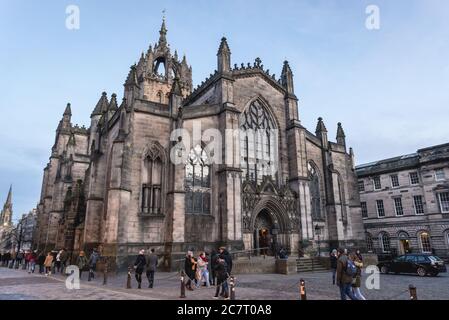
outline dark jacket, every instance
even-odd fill
[[[337,269],[337,260],[338,260],[336,256],[332,255],[330,257],[330,263],[331,269]]]
[[[146,260],[144,255],[139,254],[136,259],[134,266],[136,267],[136,273],[140,273],[139,274],[143,273],[144,268],[146,264]]]
[[[95,268],[100,256],[99,255],[96,251],[93,251],[89,259],[89,264],[90,268]]]
[[[348,284],[352,283],[353,277],[349,276],[346,272],[347,266],[348,256],[344,254],[342,254],[338,259],[337,264],[336,279],[337,285],[341,286],[343,284]]]
[[[192,280],[195,279],[196,265],[196,263],[192,263],[192,259],[194,261],[196,261],[195,258],[186,256],[185,261],[185,272],[188,277]]]
[[[60,259],[61,263],[66,263],[68,259],[68,255],[67,251],[63,250],[60,254]]]
[[[218,284],[219,284],[225,281],[228,277],[228,272],[229,274],[228,267],[228,266],[225,260],[221,260],[221,261],[216,263],[215,267],[215,271],[217,278]]]
[[[146,269],[146,270],[151,272],[155,272],[157,268],[158,262],[158,257],[156,254],[152,253],[148,256],[147,260]]]
[[[230,275],[232,271],[232,257],[230,253],[226,250],[224,250],[223,253],[220,254],[220,258],[225,260],[227,269],[227,271]]]
[[[44,254],[43,256],[42,252],[38,257],[37,259],[37,263],[40,265],[44,265],[45,259],[46,258]]]
[[[87,265],[88,265],[88,261],[86,257],[84,256],[78,256],[77,261],[77,263],[76,261],[78,267],[81,271],[85,270]]]

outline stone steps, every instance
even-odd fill
[[[328,270],[327,268],[320,263],[319,259],[313,258],[301,258],[296,260],[297,264],[296,263],[298,273],[303,272],[323,272]]]

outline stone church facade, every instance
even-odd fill
[[[227,245],[231,251],[255,249],[265,246],[285,246],[295,255],[300,247],[304,252],[316,252],[319,245],[322,252],[340,245],[364,248],[365,244],[360,204],[352,150],[347,151],[343,129],[339,123],[336,142],[330,142],[323,120],[319,119],[314,135],[301,125],[297,98],[294,93],[293,75],[288,62],[284,62],[280,80],[265,70],[259,58],[252,64],[231,65],[231,50],[223,37],[217,55],[217,70],[194,90],[192,83],[192,70],[185,57],[179,58],[177,52],[172,53],[166,38],[167,31],[163,22],[158,43],[150,47],[131,68],[125,83],[123,101],[119,103],[116,95],[103,93],[93,111],[89,129],[71,124],[71,105],[67,106],[56,132],[56,137],[49,162],[45,169],[38,213],[37,246],[42,249],[66,248],[73,253],[98,247],[120,267],[124,267],[141,248],[155,248],[164,258],[165,267],[172,267],[188,248],[209,250],[220,245]],[[189,141],[200,125],[200,139]],[[219,147],[211,148],[211,142],[219,141]],[[241,133],[251,130],[257,134],[252,136]]]

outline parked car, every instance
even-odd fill
[[[396,274],[403,273],[412,273],[417,274],[422,277],[427,275],[436,276],[440,273],[447,272],[447,270],[443,260],[438,257],[434,255],[428,254],[406,254],[390,260],[381,262],[378,265],[379,270],[380,268],[381,273],[386,274],[392,272]]]

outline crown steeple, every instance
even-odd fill
[[[168,29],[167,31],[165,17],[164,15],[160,31],[159,46],[165,46],[167,45],[167,41],[166,37],[167,33]]]

